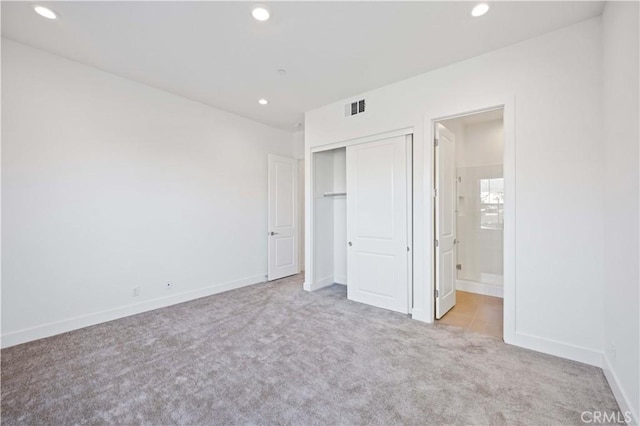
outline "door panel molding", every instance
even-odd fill
[[[348,238],[347,257],[347,287],[348,299],[403,313],[409,313],[409,255],[407,201],[407,151],[410,143],[404,135],[347,147],[347,234]]]
[[[435,283],[437,291],[435,295],[435,318],[440,319],[456,304],[455,282],[456,270],[456,204],[457,197],[455,157],[456,143],[454,134],[441,124],[437,122],[435,132],[438,143],[434,146],[435,194],[435,236],[437,243],[435,247],[435,260],[434,264],[435,276]]]

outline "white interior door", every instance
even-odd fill
[[[268,245],[268,280],[273,280],[298,273],[298,253],[297,229],[298,225],[297,194],[297,163],[295,159],[273,155],[268,155],[268,222],[269,226]]]
[[[368,143],[347,147],[347,279],[348,299],[395,311],[405,313],[409,311],[408,237],[407,192],[407,136],[401,136]]]
[[[455,150],[455,135],[445,127],[438,123],[436,129],[435,164],[435,234],[436,238],[435,245],[435,272],[436,292],[435,296],[436,318],[439,319],[455,305],[456,301],[455,281],[456,275],[456,208],[457,202],[456,179]]]

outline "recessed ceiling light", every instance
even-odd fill
[[[268,103],[269,102],[265,99],[259,99],[258,102],[260,105],[267,105]]]
[[[479,4],[475,6],[472,10],[471,15],[474,17],[479,17],[487,13],[489,9],[489,5],[485,3],[479,3]]]
[[[270,17],[270,13],[268,9],[264,6],[260,5],[256,5],[253,9],[252,11],[252,15],[256,20],[261,21],[265,21],[269,19]]]
[[[279,75],[286,75],[286,70],[284,69],[278,69],[277,71]]]
[[[55,12],[48,8],[41,6],[34,6],[34,11],[39,14],[39,15],[48,19],[56,19],[58,15]]]

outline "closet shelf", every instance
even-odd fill
[[[341,196],[345,196],[347,195],[346,192],[327,192],[323,194],[323,197],[330,197]]]

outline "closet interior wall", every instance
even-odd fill
[[[347,263],[346,174],[346,148],[339,148],[331,150],[313,153],[314,186],[313,191],[314,203],[314,281],[316,287],[330,285],[334,283],[347,284]]]

